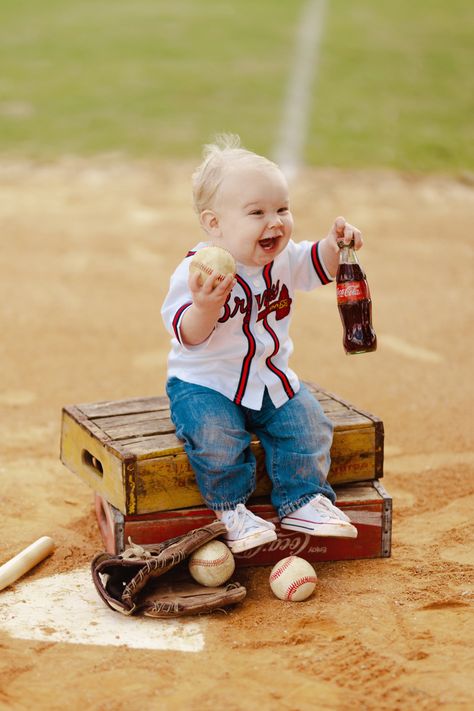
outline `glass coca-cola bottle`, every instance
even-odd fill
[[[353,240],[348,246],[341,241],[338,244],[340,248],[340,259],[336,278],[338,307],[343,327],[343,345],[347,354],[356,354],[375,351],[377,347],[377,339],[372,324],[372,303],[368,283],[364,272],[358,260],[354,247]]]

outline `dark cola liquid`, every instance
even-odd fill
[[[369,288],[363,271],[359,263],[340,263],[336,279],[337,287],[338,306],[343,328],[343,345],[347,354],[356,354],[375,351],[377,347],[377,339],[372,324],[372,305]]]

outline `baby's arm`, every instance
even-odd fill
[[[349,244],[354,239],[354,246],[356,250],[361,248],[363,244],[362,233],[356,228],[347,222],[344,217],[338,217],[335,221],[328,235],[320,241],[319,246],[321,257],[326,268],[332,277],[335,277],[339,262],[339,255],[340,249],[337,243],[342,240],[345,244]]]
[[[201,286],[199,282],[199,273],[190,273],[188,283],[193,299],[193,303],[183,314],[180,331],[183,342],[187,345],[197,345],[205,341],[210,335],[215,327],[227,298],[236,282],[233,274],[227,275],[223,281],[218,283],[216,287],[212,288],[216,271]]]

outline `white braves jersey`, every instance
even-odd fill
[[[305,241],[297,243],[291,240],[274,261],[262,268],[237,264],[236,283],[225,304],[215,328],[207,340],[196,346],[185,345],[182,341],[180,329],[183,315],[192,303],[192,296],[188,286],[189,263],[193,254],[208,244],[203,242],[197,245],[178,266],[170,280],[170,287],[161,311],[165,326],[172,336],[168,365],[168,376],[214,389],[235,402],[251,409],[260,410],[266,386],[275,406],[279,407],[296,393],[300,386],[297,376],[287,365],[294,347],[289,334],[295,289],[307,291],[333,281],[319,255],[319,243]]]

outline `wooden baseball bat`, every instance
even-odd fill
[[[47,536],[43,536],[24,549],[0,567],[0,591],[17,580],[32,568],[53,552],[55,545],[53,540]]]

